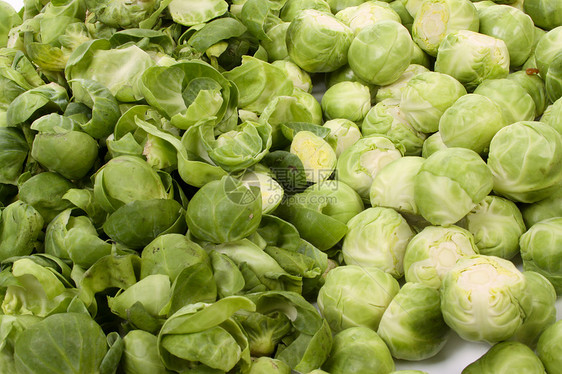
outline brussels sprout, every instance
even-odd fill
[[[509,71],[509,53],[506,45],[504,41],[499,39],[475,32],[467,30],[460,30],[447,35],[439,47],[435,64],[435,71],[450,75],[455,78],[464,85],[469,92],[475,89],[484,79],[502,78],[508,75]]]
[[[398,102],[395,103],[393,99],[385,99],[377,104],[369,110],[361,126],[362,133],[366,136],[375,135],[384,135],[397,144],[401,144],[405,149],[404,155],[409,156],[416,156],[420,154],[424,142],[426,138],[426,134],[415,129],[406,118]]]
[[[522,306],[525,313],[525,319],[520,327],[512,338],[512,339],[526,344],[532,348],[534,348],[542,332],[556,321],[556,292],[553,286],[547,278],[536,272],[532,271],[523,271],[527,283],[525,295],[522,301]]]
[[[269,39],[262,40],[261,44],[266,51],[270,62],[283,61],[288,58],[288,52],[286,42],[286,36],[287,32],[290,22],[283,22],[272,26],[268,31],[267,29],[266,35]]]
[[[336,156],[339,157],[343,151],[350,147],[362,137],[362,134],[357,125],[352,121],[344,119],[334,119],[325,122],[323,126],[326,128],[330,129],[330,135],[328,135],[327,139],[329,143],[331,142],[335,144],[335,148]]]
[[[297,88],[309,93],[311,93],[312,89],[312,82],[309,74],[301,69],[297,65],[290,61],[286,60],[278,60],[273,62],[272,61],[272,65],[277,67],[286,73],[293,83],[294,88]]]
[[[413,43],[413,47],[412,57],[410,62],[411,64],[415,64],[426,67],[428,69],[432,66],[432,62],[429,55],[424,51],[415,43]]]
[[[561,44],[562,38],[562,26],[559,26],[547,32],[543,37],[541,37],[536,46],[535,53],[535,57],[540,76],[545,80],[550,65],[559,52],[562,50]]]
[[[469,94],[460,98],[444,112],[439,122],[439,133],[444,144],[449,147],[460,147],[470,149],[480,154],[486,154],[488,150],[490,142],[495,134],[502,128],[508,124],[503,116],[500,106],[487,97],[476,94]]]
[[[509,198],[514,201],[530,203],[538,201],[548,197],[558,188],[562,177],[562,137],[558,132],[547,125],[539,122],[518,122],[504,128],[497,133],[492,140],[488,159],[488,165],[493,175],[494,185],[494,192]]]
[[[481,10],[479,13],[480,19],[480,33],[503,40],[506,44],[510,58],[510,66],[515,67],[522,66],[530,56],[534,42],[534,25],[532,19],[525,13],[511,6],[505,5],[494,5]]]
[[[310,117],[311,118],[309,122],[318,125],[322,125],[322,112],[321,105],[318,101],[315,96],[299,89],[294,89],[292,96],[296,98],[298,103],[303,106],[307,110]]]
[[[383,315],[377,332],[387,345],[394,358],[416,361],[432,357],[442,349],[447,341],[449,330],[443,319],[441,311],[439,291],[427,285],[416,283],[406,283],[395,296]]]
[[[556,130],[562,135],[562,99],[558,99],[551,105],[547,107],[542,117],[541,116],[541,121],[547,124]]]
[[[377,87],[359,78],[353,71],[349,65],[346,65],[330,73],[326,74],[326,79],[325,83],[328,88],[338,83],[343,82],[357,82],[369,87],[371,94],[371,101],[373,102],[377,91]]]
[[[422,148],[422,157],[427,158],[438,151],[444,149],[448,148],[443,141],[440,133],[436,132],[428,137],[424,142]]]
[[[389,3],[392,9],[396,11],[399,15],[401,19],[401,23],[411,32],[414,18],[410,13],[407,8],[408,3],[415,2],[411,0],[409,1],[405,0],[394,0]]]
[[[362,121],[370,108],[371,98],[369,88],[357,82],[340,82],[327,89],[322,98],[321,103],[324,115],[328,120],[332,119],[341,118],[347,119],[356,122]]]
[[[336,17],[349,26],[356,35],[365,27],[376,23],[383,20],[390,20],[401,23],[400,17],[386,2],[366,1],[359,5],[347,7],[336,13]]]
[[[330,7],[328,3],[324,0],[287,0],[281,9],[279,15],[282,20],[286,22],[290,22],[303,11],[307,9],[312,9],[327,13],[331,13]]]
[[[524,11],[531,16],[536,26],[549,30],[561,25],[562,23],[562,4],[555,1],[541,0],[528,0],[524,2]]]
[[[60,213],[73,206],[69,201],[62,199],[69,189],[74,187],[72,183],[58,174],[50,172],[45,172],[36,175],[26,180],[19,185],[19,196],[20,200],[30,205],[38,211],[43,218],[45,224],[47,224]]]
[[[373,207],[383,207],[392,208],[403,214],[418,215],[418,210],[414,198],[414,179],[424,161],[422,157],[408,156],[395,160],[386,166],[374,177],[370,190],[370,202]]]
[[[22,22],[21,18],[15,11],[10,4],[3,2],[0,5],[0,48],[6,47],[8,41],[8,37],[10,29],[21,24]]]
[[[332,331],[336,333],[351,327],[360,326],[367,327],[375,331],[378,329],[381,317],[393,298],[398,292],[400,288],[397,280],[387,273],[377,268],[368,266],[347,265],[338,267],[329,271],[326,277],[326,282],[320,289],[318,296],[318,307],[323,316],[328,322]]]
[[[524,269],[538,272],[547,278],[554,286],[558,295],[562,294],[562,267],[559,260],[560,252],[558,249],[562,240],[562,217],[556,217],[541,221],[530,227],[520,238],[521,256],[523,260]]]
[[[458,259],[468,256],[474,255],[478,253],[478,249],[475,245],[473,235],[468,231],[456,226],[444,227],[428,226],[412,238],[408,244],[404,258],[404,263],[405,277],[407,282],[418,282],[437,289],[441,287],[443,279],[451,268],[453,268]]]
[[[533,99],[524,88],[519,85],[516,81],[505,79],[489,79],[484,81],[474,90],[474,94],[478,94],[487,97],[496,103],[500,108],[507,125],[520,121],[532,121],[535,117],[536,106]]]
[[[380,170],[386,165],[396,159],[402,157],[402,151],[393,144],[388,138],[380,136],[372,136],[359,139],[354,145],[343,151],[338,160],[336,178],[353,188],[361,197],[364,201],[368,201],[369,197],[369,192],[373,179]]]
[[[326,0],[326,1],[330,6],[331,11],[335,14],[336,13],[346,8],[350,7],[357,6],[365,2],[367,0]]]
[[[466,94],[466,91],[460,82],[448,75],[435,72],[427,72],[418,75],[411,79],[402,92],[400,107],[405,117],[408,121],[416,130],[427,133],[438,132],[439,125],[439,121],[444,112],[458,100],[462,96]]]
[[[398,278],[404,275],[403,260],[407,245],[414,235],[414,233],[404,218],[394,210],[389,208],[376,207],[366,209],[348,221],[349,231],[343,240],[342,252],[345,263],[349,265],[372,266],[380,269]]]
[[[12,257],[17,256],[25,256],[30,254],[36,249],[40,248],[39,238],[44,222],[43,218],[37,210],[32,206],[18,200],[2,209],[0,217],[0,262]]]
[[[545,83],[547,96],[550,102],[553,102],[557,100],[562,97],[562,48],[557,54],[551,61],[547,72],[545,78]]]
[[[299,131],[294,137],[290,147],[290,152],[298,156],[303,165],[306,176],[308,182],[318,183],[324,181],[330,177],[334,171],[336,167],[337,158],[334,150],[325,140],[309,131]]]
[[[407,29],[399,23],[391,20],[385,20],[366,27],[357,34],[351,43],[348,54],[349,64],[354,73],[360,78],[371,84],[382,85],[387,85],[396,81],[404,72],[409,65],[411,60],[413,48],[413,42]],[[392,60],[392,64],[387,62]]]
[[[249,374],[291,374],[291,368],[286,364],[282,361],[268,357],[260,357],[253,362],[251,368],[250,366]]]
[[[402,93],[405,88],[410,80],[416,76],[422,73],[429,72],[428,68],[419,64],[411,63],[397,81],[386,86],[381,87],[377,90],[376,99],[377,102],[380,102],[386,99],[391,99],[397,103],[399,103],[401,99]]]
[[[546,368],[547,373],[559,373],[562,363],[561,357],[559,353],[562,348],[560,336],[562,333],[562,321],[558,321],[543,332],[539,339],[536,350],[538,356]]]
[[[157,337],[148,332],[141,330],[130,330],[123,338],[124,347],[123,354],[120,365],[125,374],[166,374],[167,372],[158,354],[157,345]]]
[[[330,180],[311,185],[302,193],[297,195],[307,200],[302,204],[312,208],[316,206],[323,213],[345,224],[352,218],[364,210],[364,206],[361,198],[353,189],[343,182],[334,180]]]
[[[471,150],[463,148],[447,148],[436,152],[427,158],[414,180],[414,197],[420,213],[426,220],[435,225],[448,225],[453,224],[470,212],[475,205],[479,203],[491,192],[493,183],[492,173],[478,154]]]
[[[282,201],[284,197],[284,191],[281,185],[271,176],[266,173],[257,171],[249,171],[244,174],[240,180],[243,184],[249,188],[253,186],[259,188],[262,201],[262,214],[266,214],[270,213],[276,209]]]
[[[201,24],[224,14],[228,9],[228,5],[226,1],[222,0],[215,0],[207,1],[203,3],[190,1],[186,2],[179,0],[172,0],[169,4],[168,8],[172,17],[175,22],[185,26],[191,26]]]
[[[324,364],[322,368],[332,374],[385,374],[395,370],[395,365],[391,355],[383,340],[377,334],[377,333],[366,327],[353,327],[340,332],[335,335],[330,356]]]
[[[9,127],[0,127],[0,183],[9,184],[16,184],[19,177],[22,171],[29,152],[29,147],[21,129]]]
[[[507,339],[514,335],[523,322],[525,316],[521,304],[524,296],[526,284],[525,278],[512,262],[492,256],[478,255],[459,259],[456,264],[444,277],[441,292],[441,307],[445,322],[463,339],[471,341],[486,341],[492,343]]]
[[[257,228],[261,219],[261,199],[257,194],[257,189],[253,187],[248,188],[239,181],[229,176],[225,176],[221,180],[210,182],[197,191],[188,205],[186,215],[187,223],[190,233],[199,239],[215,243],[230,242],[244,238],[253,233]]]
[[[348,59],[348,50],[353,38],[353,32],[343,23],[335,18],[333,15],[315,10],[304,10],[297,15],[292,21],[287,31],[287,46],[289,57],[300,67],[306,71],[311,73],[322,72],[330,72],[335,70],[346,64]]]
[[[473,4],[467,0],[431,0],[429,1],[424,1],[416,13],[412,28],[412,35],[414,42],[430,55],[436,56],[439,46],[443,40],[449,33],[461,30],[468,30],[477,32],[479,27],[479,20],[477,11]]]
[[[547,104],[545,82],[536,74],[532,73],[532,71],[527,72],[522,70],[512,73],[507,76],[507,79],[512,80],[519,84],[523,88],[524,88],[534,101],[535,105],[535,117],[539,117],[545,111]]]
[[[521,208],[521,212],[526,225],[528,228],[541,221],[549,218],[562,217],[562,186],[546,198],[535,203],[527,205],[523,205]]]
[[[482,356],[476,361],[467,366],[462,372],[462,374],[512,373],[517,372],[531,373],[541,374],[545,373],[545,369],[541,361],[529,347],[521,343],[515,342],[501,342],[489,349],[487,353]]]

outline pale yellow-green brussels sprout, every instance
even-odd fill
[[[325,122],[323,126],[330,129],[330,134],[327,138],[329,142],[332,141],[335,145],[336,156],[339,157],[343,151],[351,146],[361,138],[362,134],[358,126],[352,121],[345,119],[333,119]]]
[[[289,56],[293,62],[306,71],[312,73],[334,71],[347,63],[348,59],[348,50],[353,38],[353,33],[350,28],[330,14],[315,10],[309,9],[303,11],[292,20],[287,32],[287,47]]]
[[[284,195],[284,191],[282,187],[269,173],[258,170],[253,171],[248,171],[241,177],[240,181],[249,188],[250,186],[259,187],[262,201],[262,214],[267,214],[275,210],[279,205],[283,199]]]
[[[297,196],[305,198],[307,207],[314,209],[318,209],[322,214],[335,219],[345,224],[352,218],[364,210],[364,205],[362,200],[358,194],[350,187],[341,181],[333,180],[326,181],[314,184],[305,189],[305,191]]]
[[[556,130],[562,135],[562,99],[557,99],[553,104],[548,106],[543,114],[541,118],[541,122],[543,122],[547,124]]]
[[[389,274],[377,268],[369,266],[346,265],[337,267],[328,272],[325,283],[320,289],[318,296],[318,307],[322,315],[328,322],[332,331],[336,333],[351,327],[362,326],[370,328],[374,331],[378,329],[381,318],[386,309],[394,297],[399,291],[400,287],[397,280]]]
[[[547,373],[552,374],[559,374],[562,367],[562,356],[559,354],[562,349],[562,339],[559,338],[562,336],[562,321],[558,321],[543,332],[539,339],[536,350],[538,357],[540,358],[546,369]]]
[[[461,148],[447,148],[436,152],[426,159],[416,177],[414,184],[414,197],[420,213],[425,219],[434,225],[450,225],[456,223],[468,213],[491,192],[493,183],[492,173],[480,156],[472,150]]]
[[[562,266],[560,246],[562,245],[562,217],[556,217],[541,221],[532,226],[520,237],[520,248],[524,269],[537,272],[546,277],[553,285],[558,295],[562,295]]]
[[[444,112],[458,100],[462,96],[466,94],[466,90],[460,82],[449,75],[436,72],[426,72],[416,76],[409,81],[403,91],[401,97],[400,108],[405,117],[408,121],[416,130],[426,133],[432,133],[438,131],[439,127],[439,121]]]
[[[373,207],[383,207],[392,208],[405,215],[418,215],[418,211],[414,196],[414,179],[424,161],[423,157],[407,156],[398,159],[385,166],[374,178],[370,191],[370,202]]]
[[[427,158],[439,150],[448,148],[444,143],[441,136],[440,132],[436,132],[428,137],[424,142],[422,148],[422,157]]]
[[[408,31],[404,26],[397,22],[389,20],[385,20],[366,27],[357,34],[351,43],[348,54],[349,64],[354,73],[360,78],[371,84],[382,85],[387,85],[396,81],[403,73],[410,64],[413,50],[413,42]]]
[[[469,92],[475,89],[484,79],[502,78],[508,75],[510,66],[509,54],[505,41],[469,30],[460,30],[447,35],[439,47],[435,64],[435,71],[450,75],[455,78],[465,86]]]
[[[439,291],[425,284],[407,282],[403,286],[387,308],[382,317],[377,332],[387,345],[394,358],[415,361],[423,360],[434,356],[443,348],[447,341],[450,331],[443,319],[441,311]]]
[[[520,10],[508,5],[493,5],[479,11],[480,21],[480,27],[479,32],[502,40],[506,43],[510,58],[510,66],[515,67],[523,65],[530,55],[534,44],[534,25],[531,17]]]
[[[412,35],[414,42],[430,55],[436,56],[439,46],[443,40],[449,33],[460,30],[469,30],[477,32],[479,27],[479,20],[477,11],[471,1],[467,0],[427,0],[422,3],[415,16],[412,28]]]
[[[362,123],[361,128],[363,135],[367,136],[374,135],[382,135],[386,136],[396,144],[400,144],[405,148],[404,155],[411,156],[416,156],[421,154],[422,147],[427,135],[413,127],[406,118],[401,109],[400,104],[392,99],[385,99],[377,104],[369,110]]]
[[[281,61],[285,61],[288,57],[288,52],[286,42],[286,38],[287,32],[290,22],[282,22],[272,26],[267,30],[266,35],[269,39],[265,39],[261,41],[261,44],[267,53],[268,58],[270,62]]]
[[[526,204],[521,207],[521,211],[526,225],[529,228],[535,224],[543,220],[556,217],[562,217],[562,185],[559,188],[546,198],[535,203],[531,204]]]
[[[373,135],[368,137],[363,137],[350,147],[341,153],[337,163],[336,179],[344,182],[357,191],[364,201],[369,201],[369,192],[373,179],[380,170],[385,166],[396,159],[402,157],[404,148],[400,145],[396,146],[391,140],[386,137]]]
[[[321,101],[321,105],[324,115],[327,120],[339,118],[347,119],[356,122],[361,122],[371,107],[371,97],[369,87],[357,82],[340,82],[328,88],[322,97]]]
[[[385,86],[381,87],[377,90],[376,99],[377,102],[380,102],[386,99],[390,99],[398,103],[400,102],[401,98],[402,92],[405,88],[410,80],[416,76],[422,73],[428,72],[430,70],[426,67],[418,64],[412,63],[408,67],[400,77],[395,82]]]
[[[347,222],[348,232],[344,238],[342,246],[342,253],[345,263],[349,265],[372,266],[380,269],[398,278],[404,275],[403,261],[406,248],[414,233],[404,218],[392,208],[375,207],[366,209]]]
[[[475,245],[473,235],[468,231],[456,226],[445,227],[433,226],[428,226],[414,236],[407,246],[404,261],[405,278],[407,282],[414,282],[421,283],[436,289],[440,288],[444,277],[451,268],[454,267],[458,259],[462,257],[478,254],[478,249]]]
[[[506,78],[519,84],[532,98],[535,104],[535,117],[541,116],[544,112],[547,106],[546,90],[545,83],[537,74],[532,71],[527,72],[525,69],[523,70],[511,73]]]
[[[157,343],[157,337],[148,332],[141,330],[130,330],[123,338],[124,347],[121,362],[121,367],[125,374],[166,374],[167,372],[158,354]]]
[[[290,22],[303,11],[307,9],[312,9],[324,12],[329,13],[331,12],[329,4],[324,0],[287,0],[283,6],[280,10],[279,15],[282,20],[286,22]]]
[[[519,238],[526,230],[521,213],[518,207],[511,201],[497,196],[489,195],[466,215],[466,227],[474,236],[475,242],[480,254],[497,256],[506,259],[510,259],[516,255],[519,251]]]
[[[323,369],[332,374],[387,374],[395,369],[395,365],[389,350],[382,339],[372,330],[366,327],[353,327],[342,331],[335,335],[329,358],[322,366]]]
[[[507,125],[520,121],[532,121],[535,117],[536,108],[534,100],[528,92],[520,84],[513,80],[504,78],[500,79],[488,79],[484,81],[474,90],[474,94],[484,95],[496,103],[500,108]]]
[[[562,5],[559,1],[539,0],[526,0],[524,3],[524,11],[531,16],[535,25],[547,30],[553,29],[561,25],[562,25]]]
[[[537,43],[535,51],[535,57],[540,76],[545,80],[550,65],[556,56],[562,49],[562,25],[561,25],[547,32]]]
[[[501,342],[489,349],[487,353],[480,357],[480,358],[463,369],[462,374],[510,374],[512,373],[545,374],[545,369],[541,361],[529,347],[521,343],[515,342]]]
[[[280,360],[271,358],[270,357],[262,356],[253,361],[248,374],[291,374],[291,368],[284,362]]]
[[[328,142],[319,136],[309,131],[299,131],[294,137],[290,147],[290,152],[296,155],[302,162],[307,181],[317,183],[325,180],[329,178],[335,170],[337,161],[337,157],[335,152]]]
[[[441,292],[441,307],[445,322],[462,338],[469,341],[485,341],[491,343],[502,341],[512,337],[524,321],[525,315],[521,304],[523,299],[526,287],[526,281],[523,275],[512,262],[493,256],[476,255],[459,259],[456,264],[444,277]]]
[[[439,121],[439,133],[444,144],[448,147],[460,147],[470,149],[480,154],[487,154],[492,137],[502,128],[508,124],[504,118],[500,106],[486,96],[475,94],[469,94],[459,98],[456,102],[445,111]]]
[[[494,192],[517,202],[532,203],[546,198],[559,188],[562,178],[562,136],[554,129],[540,122],[523,121],[515,123],[504,128],[497,133],[492,140],[487,163],[493,175]]]
[[[415,43],[413,43],[413,50],[411,59],[410,63],[420,65],[425,67],[429,69],[431,67],[432,63],[432,62],[429,55],[424,51]]]
[[[281,69],[291,80],[293,82],[293,86],[306,92],[311,93],[312,89],[312,84],[311,79],[309,74],[300,68],[294,63],[290,61],[286,60],[277,60],[273,62],[272,61],[272,65],[277,67]]]
[[[400,17],[386,2],[378,1],[367,1],[357,6],[350,6],[336,13],[336,17],[350,27],[356,35],[365,27],[383,20],[392,20],[401,23]]]

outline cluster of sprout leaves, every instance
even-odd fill
[[[556,300],[562,293],[562,3],[558,0],[493,1],[445,0],[25,0],[21,12],[0,0],[0,372],[23,374],[171,374],[175,373],[226,374],[354,374],[423,373],[397,370],[399,360],[422,361],[440,353],[453,333],[468,341],[490,343],[490,351],[466,367],[462,373],[562,373],[562,321],[556,322]]]

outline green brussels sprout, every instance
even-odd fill
[[[461,148],[447,148],[434,153],[426,159],[415,178],[414,185],[414,198],[420,213],[426,220],[434,225],[448,225],[456,223],[468,213],[491,192],[493,183],[492,173],[480,156],[472,150]]]
[[[0,262],[12,257],[29,255],[36,249],[41,247],[39,239],[44,222],[43,218],[39,212],[32,206],[20,200],[19,199],[1,210],[0,221]]]
[[[559,52],[562,50],[561,44],[562,40],[562,26],[554,28],[541,37],[536,46],[535,53],[535,57],[540,76],[545,80],[550,65]]]
[[[507,79],[486,79],[474,90],[474,94],[478,94],[487,97],[496,103],[500,108],[507,125],[520,121],[532,121],[535,117],[536,106],[533,99],[524,88],[515,81]]]
[[[176,0],[172,0],[169,4],[168,8],[174,22],[178,23],[185,26],[191,26],[201,24],[220,16],[224,14],[228,9],[228,5],[226,1],[222,0],[212,0],[202,4],[190,2],[185,2]]]
[[[351,43],[348,54],[349,64],[354,73],[363,80],[371,84],[382,85],[387,85],[397,81],[410,64],[413,48],[413,42],[407,29],[399,23],[391,20],[384,20],[363,28],[355,37]],[[392,64],[387,62],[392,60]]]
[[[347,7],[336,13],[336,17],[350,27],[355,34],[356,35],[365,27],[376,23],[383,20],[390,20],[401,23],[401,18],[386,2],[366,1],[359,5]]]
[[[355,144],[362,136],[362,134],[358,126],[352,121],[345,119],[332,119],[334,120],[329,120],[324,123],[323,127],[330,129],[330,133],[327,138],[328,142],[331,142],[335,144],[335,148],[336,156],[339,157],[343,151]]]
[[[505,41],[469,30],[460,30],[447,35],[439,47],[435,64],[435,71],[450,75],[455,78],[464,85],[469,92],[475,89],[484,79],[502,78],[507,76],[509,72],[509,54]]]
[[[69,181],[58,174],[50,172],[43,172],[28,179],[19,185],[19,196],[20,200],[34,207],[42,216],[45,224],[47,224],[55,217],[64,210],[73,207],[69,201],[63,199],[63,197],[74,185]]]
[[[377,135],[384,135],[397,144],[401,144],[405,149],[404,155],[409,156],[416,156],[420,154],[424,142],[426,138],[426,134],[415,129],[406,118],[402,110],[400,104],[392,99],[386,99],[379,102],[369,110],[362,123],[361,129],[364,136]]]
[[[504,128],[497,133],[492,140],[487,163],[493,175],[494,192],[515,201],[529,203],[533,203],[548,197],[558,188],[562,177],[562,136],[554,129],[541,122],[518,122]]]
[[[422,148],[422,157],[427,158],[438,151],[444,149],[448,148],[443,141],[440,133],[437,132],[427,137],[428,138],[424,142]]]
[[[303,204],[312,207],[317,206],[321,212],[345,224],[352,218],[364,210],[364,205],[360,196],[349,186],[343,182],[334,180],[330,180],[318,183],[310,186],[302,193],[297,196],[307,199]]]
[[[229,176],[225,176],[220,180],[210,182],[197,191],[189,203],[186,214],[186,218],[189,232],[197,238],[214,243],[230,242],[244,238],[255,232],[261,219],[261,199],[255,187],[247,187],[239,181]]]
[[[515,342],[501,342],[489,349],[487,353],[480,357],[480,358],[463,369],[462,374],[484,374],[499,373],[497,374],[519,372],[533,374],[541,374],[545,373],[545,369],[541,361],[529,347],[521,343]]]
[[[292,96],[296,98],[298,103],[303,106],[307,110],[310,117],[311,118],[309,122],[318,125],[322,125],[322,112],[321,105],[318,101],[315,96],[310,93],[301,90],[297,88],[298,89],[294,89]]]
[[[261,40],[261,44],[266,51],[270,62],[281,61],[285,61],[288,57],[288,52],[286,42],[286,38],[287,32],[290,22],[283,22],[272,26],[272,27],[267,30],[266,35],[268,39]]]
[[[532,204],[524,205],[521,208],[521,212],[525,223],[528,228],[541,221],[549,218],[562,217],[562,187],[557,189],[550,195],[546,198]]]
[[[328,88],[322,97],[321,104],[325,118],[329,120],[331,119],[342,118],[357,122],[362,121],[370,108],[371,98],[369,88],[357,82],[340,82]]]
[[[323,12],[327,13],[331,13],[330,7],[328,3],[324,0],[287,0],[281,9],[279,15],[282,20],[289,23],[297,16],[303,11],[307,9],[312,9]]]
[[[260,189],[262,204],[262,214],[268,214],[275,210],[284,199],[284,191],[281,185],[271,176],[267,173],[258,171],[247,171],[240,180],[243,184],[249,188],[253,186]]]
[[[349,265],[372,266],[380,269],[398,278],[404,275],[403,261],[406,248],[414,233],[404,218],[394,210],[390,208],[375,207],[364,210],[347,222],[349,230],[344,239],[342,246],[342,253],[345,263]]]
[[[429,1],[424,1],[416,13],[412,27],[412,35],[414,42],[426,52],[432,56],[436,56],[440,44],[449,33],[461,30],[468,30],[477,32],[479,27],[479,20],[477,11],[473,4],[468,0],[431,0]]]
[[[524,3],[524,11],[531,16],[535,25],[548,30],[553,29],[562,24],[562,4],[556,1],[540,0],[526,0]]]
[[[337,162],[336,175],[336,179],[342,181],[354,189],[361,197],[365,201],[369,201],[369,192],[373,179],[376,175],[384,166],[397,159],[402,157],[402,153],[401,149],[396,147],[390,139],[380,136],[368,136],[360,139],[342,153]]]
[[[533,100],[535,104],[535,117],[539,117],[545,111],[547,104],[545,83],[537,74],[530,71],[528,72],[523,70],[512,73],[507,76],[507,79],[514,81],[527,91]]]
[[[490,143],[493,137],[499,130],[507,125],[502,113],[501,107],[488,97],[476,94],[469,94],[459,98],[457,101],[444,112],[439,122],[439,133],[444,144],[448,147],[460,147],[470,149],[480,154],[487,154]]]
[[[21,129],[12,127],[0,127],[0,183],[7,184],[16,184],[18,179],[22,172],[29,152],[29,146]]]
[[[560,336],[562,333],[562,321],[558,321],[543,332],[539,339],[536,350],[538,356],[544,365],[547,373],[559,373],[562,363],[561,357],[559,353],[562,348]]]
[[[341,82],[356,82],[360,83],[365,86],[369,87],[371,95],[371,102],[374,102],[374,99],[377,92],[378,87],[367,82],[359,78],[353,71],[349,65],[344,65],[344,66],[332,72],[326,74],[325,84],[327,88]]]
[[[322,72],[331,72],[341,67],[347,63],[348,59],[348,50],[353,38],[353,32],[345,24],[338,20],[331,14],[310,9],[301,12],[292,20],[287,32],[287,47],[289,56],[293,62],[306,71],[311,73]]]
[[[370,190],[370,202],[373,207],[383,207],[392,208],[405,215],[418,215],[418,211],[414,196],[414,179],[424,161],[423,157],[407,156],[398,159],[385,166],[374,178]]]
[[[468,231],[456,226],[444,227],[432,226],[428,226],[412,238],[408,244],[404,258],[404,264],[405,278],[407,282],[414,282],[421,283],[436,289],[441,288],[443,278],[454,267],[457,260],[463,257],[474,255],[479,252],[474,242],[473,235]]]
[[[444,277],[441,292],[441,308],[445,322],[462,338],[469,341],[485,341],[493,343],[508,339],[514,335],[523,322],[525,316],[522,306],[526,285],[525,278],[512,262],[492,256],[476,255],[459,259],[456,264]]]
[[[359,326],[367,327],[375,331],[379,328],[379,323],[384,312],[400,288],[397,280],[387,273],[375,267],[367,266],[347,265],[337,267],[328,272],[325,283],[320,289],[318,296],[318,308],[329,324],[332,331],[336,333],[349,328]]]
[[[5,372],[15,373],[16,371],[13,355],[15,342],[20,334],[26,329],[36,323],[42,320],[41,318],[30,315],[13,316],[11,315],[0,315],[0,323],[2,326],[2,334],[4,343],[0,353],[1,357],[0,362],[0,368]]]
[[[379,337],[377,333],[366,327],[353,327],[337,333],[334,337],[331,353],[329,358],[322,366],[322,368],[332,374],[385,374],[389,373],[395,369],[395,365],[391,355],[383,340]]]
[[[413,43],[413,47],[412,57],[410,62],[411,64],[415,64],[426,67],[428,69],[432,66],[432,62],[429,55],[424,51],[415,43]]]
[[[125,374],[166,374],[167,372],[158,354],[157,345],[157,337],[148,332],[141,330],[130,330],[123,338],[123,345],[124,343],[123,354],[120,364]]]
[[[532,19],[522,11],[511,6],[505,5],[494,5],[479,11],[480,21],[480,33],[503,40],[506,44],[510,58],[510,66],[515,67],[522,66],[530,56],[534,42],[534,24]]]
[[[6,47],[8,40],[9,33],[12,28],[21,24],[22,23],[22,19],[9,3],[3,2],[0,5],[0,48]]]
[[[302,161],[307,182],[318,183],[326,180],[332,175],[336,167],[337,157],[335,152],[331,146],[322,138],[309,131],[299,131],[293,138],[290,148],[290,152],[296,155]]]
[[[526,230],[522,215],[517,206],[512,201],[496,196],[489,195],[481,202],[469,213],[465,216],[467,229],[474,235],[475,242],[480,254],[496,256],[506,259],[510,259],[516,255],[519,251],[519,238]]]
[[[330,7],[331,11],[335,14],[344,9],[350,7],[357,6],[365,2],[367,0],[326,0]]]
[[[277,67],[286,73],[293,83],[294,88],[297,88],[309,93],[313,92],[312,91],[312,82],[309,74],[300,68],[294,63],[288,60],[277,60],[273,62],[272,61],[272,65]]]
[[[560,252],[558,249],[562,240],[562,217],[555,217],[538,222],[529,228],[520,238],[520,247],[523,264],[525,270],[534,271],[546,277],[553,285],[558,295],[562,294],[562,267],[559,260]]]
[[[551,61],[547,72],[545,78],[545,83],[547,96],[550,102],[553,102],[557,100],[562,97],[562,48]]]
[[[402,93],[405,88],[410,80],[416,76],[422,73],[429,72],[428,68],[419,64],[411,63],[397,81],[388,85],[381,87],[377,90],[376,97],[376,103],[380,102],[386,99],[391,99],[397,103],[399,103],[401,99]]]
[[[556,130],[562,135],[562,99],[557,99],[553,104],[548,106],[543,114],[541,118],[541,122],[543,122],[550,126]]]
[[[526,290],[522,305],[525,315],[523,323],[511,339],[528,345],[529,347],[534,348],[540,336],[545,329],[556,322],[556,307],[555,305],[557,297],[554,287],[547,278],[537,272],[531,271],[523,271],[526,281]]]
[[[448,338],[449,329],[443,319],[441,311],[439,291],[425,284],[407,282],[400,290],[390,303],[382,317],[377,332],[382,339],[387,345],[394,358],[416,361],[426,359],[434,356],[443,348]]]
[[[254,361],[253,361],[248,374],[291,374],[291,368],[285,363],[283,361],[264,356],[258,358]]]
[[[138,200],[143,200],[164,199],[168,198],[168,193],[160,177],[154,169],[145,161],[141,158],[132,156],[120,156],[112,159],[100,168],[94,176],[94,197],[97,203],[99,203],[106,212],[111,213],[115,211],[122,206]]]
[[[413,24],[414,18],[410,13],[407,8],[407,4],[413,2],[412,0],[409,1],[405,0],[395,0],[388,3],[394,11],[395,10],[399,15],[401,19],[401,23],[411,32]]]
[[[407,121],[417,130],[421,132],[430,133],[438,131],[439,125],[439,121],[444,112],[458,100],[462,96],[466,94],[466,91],[460,82],[448,75],[435,72],[426,72],[418,75],[411,79],[402,92],[400,107]]]

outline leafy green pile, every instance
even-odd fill
[[[397,359],[420,361],[438,354],[452,332],[467,340],[495,344],[486,355],[467,367],[464,373],[537,372],[560,373],[560,330],[554,302],[562,292],[562,9],[560,1],[532,0],[510,4],[461,0],[397,0],[390,2],[355,0],[27,0],[19,13],[0,0],[0,373],[200,374],[237,373],[391,373]],[[509,261],[520,255],[525,272]]]

